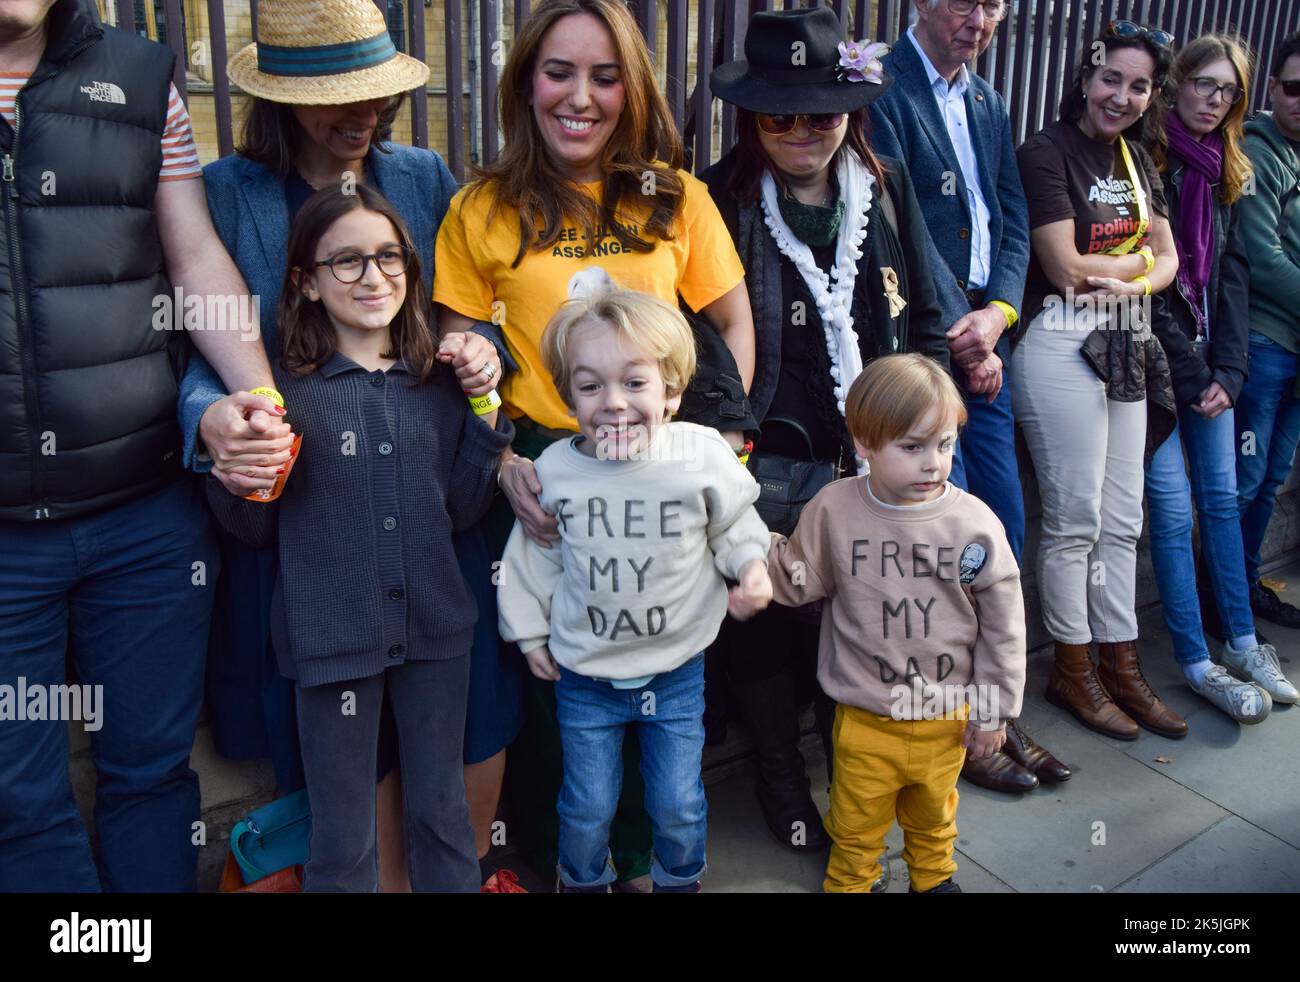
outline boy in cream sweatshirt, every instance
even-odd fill
[[[766,606],[772,594],[765,566],[770,534],[752,506],[759,487],[725,442],[713,429],[667,421],[694,369],[694,343],[690,328],[678,310],[647,295],[603,287],[561,309],[543,334],[543,359],[580,426],[580,434],[552,445],[535,461],[543,508],[557,517],[561,539],[558,548],[541,548],[516,523],[504,554],[498,590],[501,637],[518,644],[535,676],[554,681],[565,772],[559,799],[559,882],[563,892],[605,892],[616,877],[607,842],[619,795],[624,726],[637,725],[653,833],[652,878],[655,892],[697,892],[705,864],[706,804],[700,772],[703,743],[703,656],[728,610],[744,619]],[[723,577],[739,582],[729,593]]]
[[[958,428],[966,420],[963,398],[939,364],[916,353],[877,358],[854,380],[845,403],[846,423],[870,476],[842,479],[826,487],[806,506],[792,537],[774,536],[768,561],[776,602],[796,606],[824,599],[818,661],[818,682],[838,704],[833,732],[834,774],[826,828],[833,841],[824,887],[829,892],[862,892],[885,886],[880,861],[886,833],[896,817],[902,829],[913,892],[961,892],[953,880],[958,778],[966,751],[979,758],[999,751],[1005,739],[1005,722],[1020,713],[1026,665],[1024,612],[1017,564],[999,520],[983,502],[947,482]]]

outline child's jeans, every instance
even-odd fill
[[[904,855],[914,890],[928,891],[953,875],[958,867],[953,858],[958,799],[956,784],[965,756],[962,740],[965,719],[896,720],[842,704],[837,707],[833,731],[835,765],[826,828],[833,841],[823,888],[827,892],[868,892],[882,874],[881,862],[887,833],[896,816],[904,834]]]
[[[704,872],[707,807],[701,773],[703,743],[704,659],[700,654],[673,671],[657,675],[641,689],[616,689],[607,681],[588,678],[561,667],[555,693],[563,753],[564,776],[557,807],[559,818],[559,877],[567,887],[589,887],[610,884],[617,878],[609,852],[609,828],[617,807],[622,783],[621,748],[625,726],[637,725],[641,751],[641,768],[646,787],[646,805],[653,827],[652,881],[660,887],[687,886],[696,882]]]

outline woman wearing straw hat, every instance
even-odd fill
[[[577,425],[541,362],[540,341],[544,325],[566,299],[573,274],[599,265],[618,283],[675,303],[679,297],[708,324],[702,330],[734,351],[743,378],[752,367],[752,321],[740,263],[705,188],[681,168],[681,140],[655,78],[652,60],[629,9],[618,0],[543,0],[520,28],[501,76],[501,121],[506,141],[499,158],[454,200],[438,238],[435,295],[443,328],[461,332],[476,319],[502,323],[509,348],[521,368],[502,384],[502,397],[518,431],[515,446],[503,459],[500,481],[509,505],[500,500],[487,521],[501,549],[516,517],[531,538],[558,546],[557,521],[540,508],[533,459],[553,440],[573,434]],[[555,800],[561,784],[561,758],[553,686],[528,678],[528,729],[511,751],[511,792],[521,803],[523,826],[511,835],[539,869],[555,869],[558,828]],[[644,789],[629,740],[621,809],[611,834],[614,864],[624,882],[647,872],[650,864],[650,825],[642,803]],[[520,667],[524,658],[511,646]]]
[[[421,256],[426,296],[431,293],[435,236],[456,184],[437,152],[388,143],[404,92],[424,88],[429,67],[395,50],[382,15],[371,0],[261,0],[257,39],[229,60],[229,78],[250,97],[240,151],[204,168],[209,205],[217,230],[260,304],[262,338],[272,358],[280,353],[275,319],[292,217],[316,188],[351,181],[373,186],[389,199],[406,222]],[[212,727],[218,753],[240,759],[271,756],[281,793],[304,786],[291,683],[279,675],[269,636],[270,593],[275,577],[275,551],[250,549],[226,537],[211,643],[208,693]],[[265,467],[284,442],[283,424],[274,432],[252,433],[238,400],[228,397],[206,361],[194,357],[182,385],[180,413],[186,440],[186,461],[203,470],[210,464],[227,488],[240,489],[243,478],[274,475],[275,466]],[[496,672],[495,606],[485,541],[477,529],[457,539],[457,552],[481,614],[476,636],[466,743],[467,780],[473,781],[473,764],[490,756],[515,734],[500,731],[499,712],[474,712],[474,705],[521,699]],[[399,785],[395,772],[379,784],[381,887],[408,890]],[[443,340],[456,350],[454,366],[465,390],[479,395],[502,366],[491,341],[468,331]],[[381,744],[379,774],[384,775],[397,765],[393,740]]]
[[[737,106],[738,145],[702,174],[744,261],[756,332],[756,360],[748,407],[759,424],[760,440],[751,462],[763,486],[820,467],[822,485],[855,463],[843,414],[844,394],[864,364],[881,355],[916,351],[949,365],[944,327],[924,248],[926,229],[906,170],[900,161],[874,155],[867,137],[867,107],[892,83],[877,61],[884,45],[844,44],[839,18],[827,7],[754,14],[745,37],[746,60],[724,64],[710,76],[713,94]],[[727,621],[710,654],[723,662],[733,702],[755,737],[759,764],[757,795],[765,821],[779,842],[798,851],[816,851],[828,845],[799,750],[799,692],[817,688],[810,678],[818,649],[818,616],[774,605],[748,622]],[[760,497],[759,511],[773,526],[789,534],[798,512],[785,506],[771,511]],[[829,704],[818,691],[818,723],[829,753]]]

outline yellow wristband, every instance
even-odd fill
[[[1145,275],[1141,275],[1134,278],[1133,282],[1139,282],[1143,284],[1144,290],[1144,296],[1148,296],[1152,294],[1152,285],[1149,279]]]
[[[1136,251],[1145,259],[1146,265],[1145,274],[1150,274],[1153,270],[1155,266],[1155,259],[1153,251],[1150,246],[1145,246]]]
[[[1006,318],[1008,327],[1014,326],[1018,320],[1018,315],[1015,309],[1008,303],[998,300],[993,300],[988,303],[1001,311]]]
[[[481,416],[492,413],[503,403],[497,391],[493,390],[482,396],[471,396],[468,400],[473,411],[476,415]]]
[[[261,396],[269,399],[273,402],[280,408],[284,408],[285,403],[282,395],[276,390],[270,387],[263,386],[250,390],[250,395]]]

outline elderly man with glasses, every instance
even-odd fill
[[[960,442],[951,480],[987,502],[1000,518],[1018,561],[1024,542],[1024,505],[1016,461],[1010,386],[1008,329],[1016,326],[1029,258],[1027,207],[1014,156],[1011,127],[1003,99],[966,65],[986,49],[1012,6],[1003,0],[914,0],[915,23],[882,62],[896,84],[871,106],[874,146],[882,153],[906,160],[927,225],[929,259],[947,330],[953,375],[966,394],[969,421]],[[967,760],[962,777],[997,791],[1021,792],[1069,778],[1069,771],[1012,722],[1004,752],[979,761]]]

